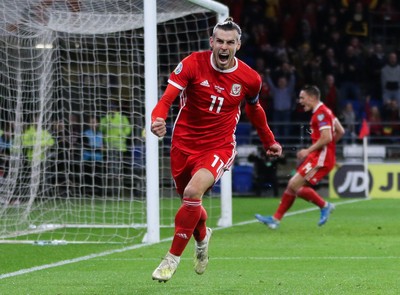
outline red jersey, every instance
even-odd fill
[[[168,82],[172,85],[181,90],[180,110],[174,126],[172,144],[183,151],[191,154],[216,149],[226,148],[234,150],[235,144],[234,132],[240,117],[240,106],[243,99],[251,103],[258,103],[258,95],[261,88],[261,79],[258,73],[235,57],[235,66],[227,70],[220,70],[212,64],[212,51],[194,52],[182,61],[171,74]]]
[[[334,121],[336,118],[330,109],[322,103],[319,103],[313,111],[310,124],[311,130],[311,139],[313,144],[320,138],[321,134],[321,130],[330,129],[332,141],[330,142],[320,150],[312,152],[309,156],[313,157],[317,160],[316,164],[320,167],[333,167],[336,157],[336,146],[334,132]]]

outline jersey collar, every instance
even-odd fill
[[[235,63],[235,65],[231,68],[226,70],[222,70],[220,69],[214,64],[213,59],[213,53],[211,53],[210,58],[210,62],[212,66],[214,69],[215,70],[219,72],[226,73],[230,73],[234,71],[238,68],[238,61],[236,57],[234,57]]]
[[[317,111],[318,108],[324,104],[321,102],[319,102],[314,108],[312,112],[315,113],[313,112]]]

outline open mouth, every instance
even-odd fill
[[[229,54],[227,53],[220,53],[218,56],[220,61],[223,62],[227,62],[229,58]]]

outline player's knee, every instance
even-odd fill
[[[299,189],[304,186],[304,181],[302,177],[292,177],[289,181],[287,187],[287,189],[291,191],[292,193],[297,195]]]
[[[302,195],[303,189],[304,187],[303,186],[299,188],[296,190],[296,195]]]
[[[296,192],[297,189],[296,188],[295,182],[291,179],[290,179],[287,185],[287,190],[289,190],[293,192]]]
[[[196,186],[188,185],[185,189],[183,194],[183,198],[200,199],[202,198],[203,193],[200,189],[195,187]]]
[[[295,191],[289,186],[288,185],[285,191],[285,194],[291,195],[295,196],[296,195],[296,191]]]

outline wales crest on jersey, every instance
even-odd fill
[[[235,96],[239,96],[241,93],[242,85],[240,84],[233,84],[231,90],[230,95]]]

